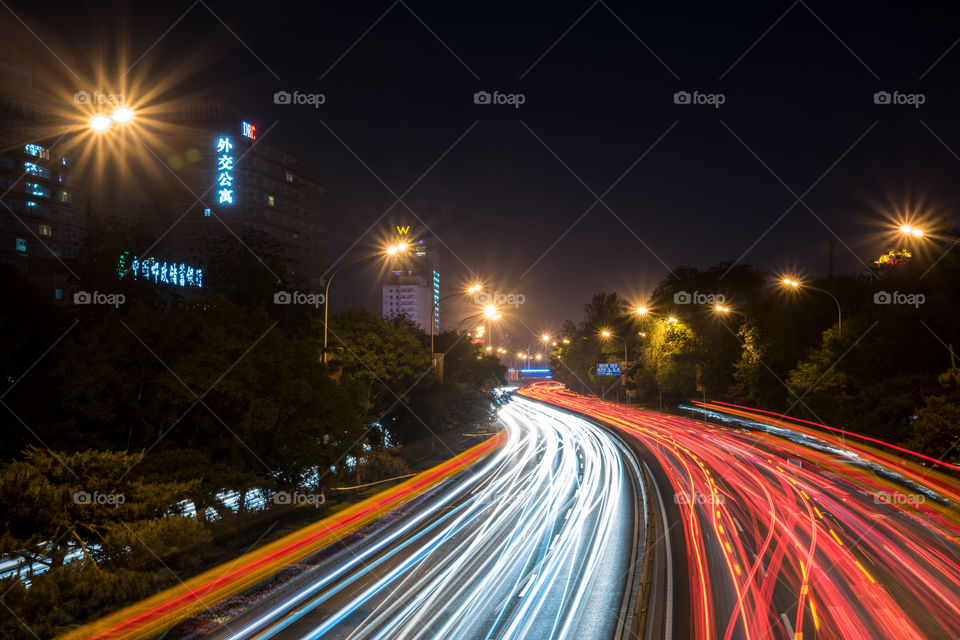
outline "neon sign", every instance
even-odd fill
[[[217,159],[217,172],[218,204],[233,204],[234,200],[233,179],[234,160],[232,153],[233,145],[229,137],[225,136],[217,137],[216,143]]]
[[[124,252],[119,259],[117,267],[118,275],[121,279],[128,274],[132,274],[134,280],[141,279],[160,284],[169,284],[174,286],[202,288],[203,269],[180,263],[161,261],[151,258],[140,259],[136,256],[130,257],[129,252]]]
[[[242,135],[252,140],[256,140],[256,125],[246,122],[242,122]]]

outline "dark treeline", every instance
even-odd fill
[[[240,242],[224,242],[206,271],[204,290],[217,293],[201,299],[179,297],[172,290],[117,275],[118,258],[127,246],[150,246],[122,224],[101,221],[91,231],[85,251],[72,267],[79,278],[74,290],[124,295],[123,305],[54,305],[9,266],[0,268],[4,296],[0,297],[0,366],[3,378],[0,454],[0,555],[44,568],[30,576],[30,586],[16,576],[0,580],[8,608],[0,612],[0,637],[45,637],[175,582],[167,566],[184,576],[217,557],[212,543],[241,534],[248,523],[290,511],[273,498],[280,492],[320,495],[329,487],[368,482],[408,472],[401,446],[454,427],[471,430],[492,420],[494,390],[505,374],[498,361],[451,332],[437,336],[437,350],[447,352],[443,382],[430,364],[429,336],[403,320],[386,321],[368,309],[349,309],[330,316],[328,363],[322,364],[322,306],[274,304],[274,293],[297,288],[284,275],[274,247],[254,234]],[[263,498],[249,505],[244,497],[252,491]],[[186,499],[196,506],[196,514],[181,506]],[[220,498],[226,493],[237,499],[229,506]]]
[[[692,398],[735,402],[873,435],[954,463],[960,462],[960,370],[953,355],[960,340],[960,301],[957,297],[960,263],[953,252],[939,259],[951,245],[945,241],[907,261],[895,254],[861,274],[806,280],[797,287],[745,265],[722,264],[706,269],[682,267],[665,278],[643,305],[647,313],[638,313],[636,301],[627,301],[615,294],[599,293],[586,305],[583,321],[565,323],[564,336],[552,353],[553,376],[577,391],[624,399],[628,390],[633,402],[666,409]],[[624,386],[616,386],[616,378],[596,377],[596,363],[623,361],[624,343],[626,339],[630,364]],[[838,322],[838,307],[828,293],[838,300],[843,322]],[[600,335],[605,329],[614,335],[605,339]]]

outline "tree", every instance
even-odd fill
[[[205,530],[195,519],[177,514],[177,505],[197,482],[161,482],[129,473],[139,456],[122,452],[102,452],[90,450],[74,453],[62,452],[56,453],[30,447],[21,459],[9,463],[0,470],[0,506],[4,528],[0,541],[0,552],[52,567],[61,566],[70,551],[80,551],[86,561],[98,569],[104,563],[131,566],[150,561],[153,553],[162,558],[180,552],[189,542],[206,540]],[[133,541],[141,532],[156,542],[150,547]]]
[[[925,398],[925,405],[917,411],[917,416],[912,426],[912,435],[906,443],[906,447],[951,464],[960,464],[960,406],[953,398],[946,396],[933,396]]]

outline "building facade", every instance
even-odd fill
[[[399,258],[382,285],[382,314],[384,318],[405,317],[423,330],[429,331],[432,322],[435,333],[439,331],[439,290],[440,284],[439,263],[435,239],[428,233],[418,233],[417,228],[407,225],[396,226],[398,236],[409,245],[407,252]]]
[[[141,221],[161,233],[168,229],[162,248],[165,257],[191,264],[204,264],[220,241],[243,238],[246,231],[260,232],[276,249],[287,280],[308,289],[321,290],[326,263],[325,241],[326,191],[318,174],[302,165],[295,155],[258,138],[261,132],[256,124],[221,105],[212,104],[178,110],[173,119],[179,132],[164,137],[162,154],[171,171],[166,184],[156,191],[153,201],[141,207]]]
[[[60,262],[77,256],[86,231],[87,204],[79,173],[70,154],[64,151],[69,145],[59,134],[68,130],[68,124],[50,108],[57,100],[36,88],[31,73],[0,58],[0,150],[0,245],[0,261],[23,270],[29,279],[58,299],[62,296],[62,284],[66,277],[66,270]]]

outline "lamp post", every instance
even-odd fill
[[[782,284],[796,289],[802,288],[820,292],[828,296],[834,301],[837,308],[838,318],[838,335],[842,336],[842,311],[839,301],[835,295],[824,289],[807,284],[802,283],[796,280],[789,278],[783,278],[781,281]]]
[[[384,253],[377,252],[375,253],[367,254],[347,260],[341,263],[331,272],[326,281],[324,291],[324,327],[322,357],[322,363],[326,364],[327,360],[328,326],[329,293],[331,284],[334,277],[340,270],[349,265],[370,259],[381,257]],[[409,246],[405,243],[401,242],[387,248],[385,252],[387,256],[393,256],[405,252]]]
[[[624,361],[629,362],[627,343],[625,339],[619,336],[614,335],[613,333],[608,330],[602,330],[600,335],[604,338],[615,338],[619,339],[623,342],[624,346]]]
[[[432,312],[430,321],[431,331],[431,361],[433,366],[437,366],[437,360],[434,354],[435,350],[434,344],[435,338],[435,325],[434,320],[438,315],[440,302],[447,299],[460,295],[467,295],[476,293],[483,289],[483,284],[477,283],[469,287],[463,292],[455,292],[439,298],[435,300],[432,308]]]

